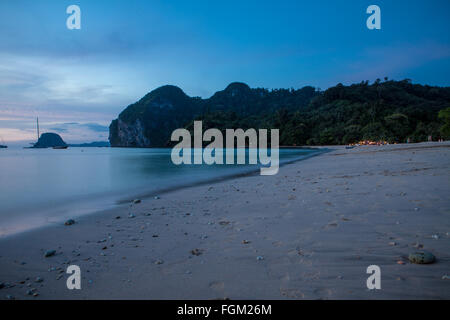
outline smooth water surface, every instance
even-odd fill
[[[133,196],[155,193],[161,190],[184,186],[259,169],[260,165],[174,165],[170,158],[171,149],[96,148],[73,148],[64,150],[44,149],[24,149],[16,148],[0,149],[0,235],[9,234],[67,218],[106,209],[115,205],[120,201],[133,199]],[[317,149],[280,149],[280,162],[303,158],[315,154]]]

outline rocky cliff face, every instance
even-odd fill
[[[164,86],[150,92],[137,102],[127,107],[110,125],[110,138],[111,146],[133,147],[169,147],[174,145],[170,140],[171,133],[178,128],[185,128],[193,132],[193,120],[203,120],[203,131],[213,127],[223,131],[228,128],[278,128],[280,132],[280,145],[315,145],[346,144],[364,140],[400,142],[410,139],[414,141],[425,141],[430,135],[435,139],[441,136],[440,130],[442,124],[438,118],[439,111],[450,107],[450,87],[435,87],[412,84],[410,80],[391,81],[377,81],[370,85],[367,81],[347,86],[340,84],[323,91],[307,86],[300,89],[277,89],[251,88],[243,83],[236,82],[217,92],[208,99],[187,96],[180,88],[173,86]]]
[[[172,131],[183,126],[190,120],[199,113],[200,109],[197,99],[187,96],[180,88],[173,86],[163,86],[151,92],[135,103],[129,106],[123,111],[119,115],[118,119],[111,121],[109,139],[112,147],[163,147],[167,145]]]
[[[252,89],[244,83],[235,82],[228,85],[225,90],[217,92],[207,100],[196,97],[189,97],[178,87],[169,85],[158,88],[149,93],[136,103],[130,105],[120,113],[118,119],[113,120],[110,126],[109,139],[112,147],[165,147],[170,145],[170,136],[174,129],[186,127],[196,118],[212,112],[233,112],[243,117],[247,117],[275,110],[281,106],[288,108],[297,108],[308,103],[316,93],[315,88],[307,87],[297,90],[288,90],[284,89],[272,91],[265,89]]]
[[[124,121],[119,118],[112,123],[110,127],[110,132],[114,132],[115,134],[110,133],[110,141],[112,145],[120,147],[148,147],[152,146],[149,138],[146,137],[144,127],[139,119],[136,119],[133,123],[128,123]]]

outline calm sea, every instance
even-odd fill
[[[259,165],[173,165],[170,156],[171,149],[94,148],[72,148],[64,150],[44,149],[24,149],[16,148],[0,149],[0,237],[47,224],[60,223],[62,220],[110,208],[121,202],[131,200],[135,197],[156,194],[164,190],[218,179],[259,169]],[[280,163],[308,157],[318,152],[316,149],[280,149]]]

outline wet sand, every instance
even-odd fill
[[[348,150],[340,146],[326,154],[283,166],[275,177],[255,175],[173,191],[132,204],[80,218],[72,226],[54,225],[0,239],[0,281],[4,287],[0,289],[0,298],[33,299],[343,299],[450,299],[450,293],[450,255],[450,142],[381,146],[363,146]],[[434,264],[422,265],[409,263],[408,254],[417,250],[418,245],[435,254],[437,260]],[[82,290],[67,290],[65,269],[71,264],[80,265]],[[381,290],[368,290],[366,268],[374,264],[381,267]],[[43,253],[48,250],[56,250],[56,255],[45,258]],[[44,281],[35,282],[38,276]]]

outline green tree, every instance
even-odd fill
[[[440,132],[443,139],[447,140],[450,139],[450,107],[447,108],[439,111],[438,118],[444,122],[444,125],[440,128]]]

